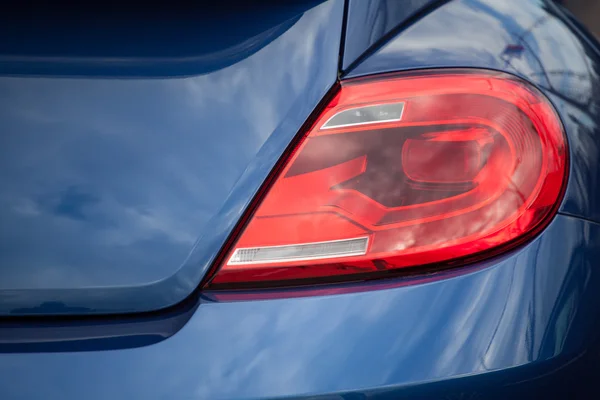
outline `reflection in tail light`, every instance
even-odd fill
[[[534,235],[549,222],[560,199],[566,177],[566,145],[561,125],[548,101],[526,83],[503,74],[481,72],[448,71],[405,75],[392,75],[342,82],[340,90],[301,139],[267,189],[260,195],[232,246],[225,249],[217,271],[208,287],[244,285],[288,285],[323,279],[349,279],[409,267],[432,265],[445,266],[451,261],[477,260],[506,249]]]

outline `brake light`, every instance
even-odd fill
[[[520,80],[503,74],[482,72],[448,71],[406,75],[392,75],[342,82],[340,90],[299,143],[255,206],[232,247],[225,250],[218,270],[207,286],[268,284],[275,285],[296,284],[319,278],[347,279],[409,267],[454,263],[483,258],[530,238],[546,225],[553,216],[563,191],[567,171],[566,144],[561,125],[550,104],[539,92]]]

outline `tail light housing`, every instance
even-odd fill
[[[275,171],[269,185],[262,190],[229,245],[224,250],[207,287],[278,286],[328,280],[366,278],[410,267],[454,265],[484,258],[529,239],[549,223],[561,198],[567,172],[567,148],[561,124],[551,105],[538,91],[519,79],[503,74],[479,71],[439,71],[382,76],[342,82],[338,92],[301,137]]]

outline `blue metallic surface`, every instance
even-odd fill
[[[71,399],[130,398],[241,399],[336,394],[348,399],[377,394],[385,398],[456,395],[483,396],[465,398],[526,398],[524,389],[550,379],[564,385],[581,363],[598,356],[593,347],[598,331],[600,272],[594,263],[600,256],[600,225],[565,216],[558,216],[542,236],[522,248],[477,266],[439,274],[426,282],[390,287],[390,281],[373,284],[371,290],[358,293],[256,301],[218,302],[206,296],[187,324],[174,336],[157,344],[133,349],[86,352],[0,354],[0,392],[3,398],[56,398]],[[584,382],[564,388],[574,395]]]
[[[49,398],[72,399],[128,398],[242,399],[287,398],[384,399],[470,399],[599,398],[600,310],[600,270],[596,267],[600,254],[600,224],[559,214],[545,231],[533,241],[502,256],[481,263],[417,279],[398,279],[360,285],[344,285],[330,289],[349,293],[295,297],[303,294],[288,289],[279,299],[257,300],[251,296],[242,301],[226,301],[216,293],[204,293],[186,325],[168,339],[144,347],[99,351],[55,351],[40,341],[37,353],[0,354],[0,398]],[[522,76],[538,85],[556,105],[568,133],[571,151],[571,176],[562,212],[596,219],[599,121],[597,101],[600,84],[600,62],[592,42],[577,34],[554,6],[545,2],[453,0],[411,26],[349,74],[353,76],[396,70],[445,66],[495,68]],[[112,338],[127,347],[127,336]],[[89,326],[88,336],[97,332],[97,326]]]
[[[183,325],[189,320],[199,305],[197,292],[175,307],[153,313],[142,313],[127,315],[96,315],[92,318],[66,315],[57,317],[53,315],[37,316],[13,316],[0,318],[0,353],[45,352],[64,352],[75,351],[108,350],[146,346],[165,340],[180,330]],[[0,398],[3,393],[0,389]]]
[[[15,75],[101,76],[112,77],[166,77],[198,75],[222,69],[242,61],[270,43],[296,23],[303,12],[319,4],[323,0],[303,0],[279,5],[275,0],[264,0],[237,4],[236,8],[219,2],[198,5],[177,3],[168,5],[154,4],[141,13],[137,3],[119,3],[118,8],[102,2],[87,4],[70,3],[67,7],[58,7],[54,4],[13,4],[0,15],[0,36],[19,39],[0,41],[0,73]],[[227,34],[213,37],[223,26],[229,26]]]
[[[394,28],[405,21],[410,17],[427,5],[434,3],[439,0],[348,0],[347,23],[343,55],[342,70],[345,70],[353,63],[371,46],[381,39]]]
[[[551,1],[529,1],[455,0],[440,7],[412,25],[347,74],[346,78],[383,72],[421,68],[452,67],[475,67],[501,70],[520,76],[533,83],[547,95],[559,112],[569,138],[571,161],[570,181],[560,212],[600,221],[600,163],[600,102],[600,48],[593,38],[574,32],[572,24]]]
[[[203,19],[211,20],[207,27],[227,25],[231,35],[224,35],[223,52],[213,50],[219,44],[199,45],[213,51],[193,61],[195,76],[183,78],[149,76],[144,63],[154,64],[146,53],[136,56],[141,65],[90,54],[70,57],[75,50],[40,46],[43,56],[18,58],[34,70],[17,68],[22,76],[10,76],[13,58],[0,56],[0,120],[2,125],[0,169],[0,314],[76,314],[144,311],[162,308],[179,302],[194,291],[223,242],[289,142],[336,79],[343,13],[343,0],[332,0],[299,13],[297,5],[271,7],[270,12],[244,14],[244,7],[224,14],[203,14],[194,22],[207,43]],[[130,79],[51,76],[63,65],[65,75],[80,67],[82,73],[108,75],[121,71]],[[258,23],[239,24],[240,14],[249,19],[265,18],[258,28],[267,30],[233,46],[231,37],[243,36]],[[190,65],[163,55],[172,76],[190,72]],[[67,51],[57,64],[53,54],[45,64],[44,51]],[[103,45],[117,54],[120,48],[113,40]],[[48,66],[43,76],[28,76]],[[123,51],[132,46],[127,38]],[[92,26],[90,36],[99,35]],[[31,43],[23,41],[24,52]],[[149,22],[138,18],[141,25]]]

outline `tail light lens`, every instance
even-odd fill
[[[566,145],[561,125],[549,102],[526,83],[503,74],[479,72],[450,71],[412,75],[399,75],[342,82],[339,92],[318,117],[280,169],[271,186],[262,192],[232,247],[226,249],[217,272],[208,287],[262,284],[280,285],[301,283],[318,278],[350,279],[354,276],[434,264],[447,265],[450,261],[482,258],[520,242],[535,234],[549,222],[560,199],[566,176]]]

